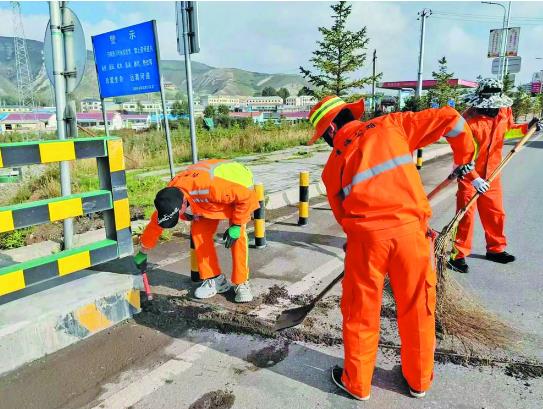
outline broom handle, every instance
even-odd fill
[[[506,156],[494,170],[488,178],[487,182],[491,183],[499,174],[504,167],[508,164],[514,155],[520,151],[523,146],[531,137],[535,133],[536,129],[536,125],[533,125],[523,137],[517,143],[509,152]],[[458,220],[460,220],[479,197],[481,193],[477,192],[471,198],[465,206],[459,211],[458,216]]]
[[[434,188],[427,196],[427,200],[430,201],[440,192],[458,178],[458,175],[455,175],[454,172],[447,176],[447,178]],[[460,115],[463,117],[467,115],[471,109],[471,107],[467,109]]]

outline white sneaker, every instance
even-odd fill
[[[235,289],[235,302],[240,303],[245,303],[249,302],[253,300],[253,296],[248,281],[236,286]]]
[[[424,391],[418,391],[414,390],[409,387],[410,395],[415,398],[423,398],[426,396],[426,392]]]
[[[218,293],[222,293],[226,292],[230,290],[231,286],[228,282],[225,276],[222,274],[214,278],[204,280],[200,287],[195,290],[194,296],[199,299],[205,299],[210,298],[214,296]]]

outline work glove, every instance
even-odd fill
[[[224,242],[225,248],[230,248],[234,244],[236,240],[240,238],[241,232],[241,227],[240,225],[236,225],[234,224],[229,227],[225,232],[223,236],[223,240]]]
[[[134,261],[136,265],[137,268],[141,271],[145,271],[147,268],[147,254],[141,251],[139,251],[135,257],[134,255]]]
[[[461,165],[455,168],[451,175],[453,177],[451,178],[463,179],[463,177],[470,173],[474,169],[475,165],[473,161],[468,163],[467,164]]]
[[[489,190],[490,186],[490,184],[482,178],[478,177],[472,181],[472,185],[476,190],[478,193],[483,194]]]
[[[528,128],[531,128],[535,123],[536,127],[536,131],[540,131],[542,128],[541,123],[539,119],[539,118],[534,117],[529,123],[528,126]]]

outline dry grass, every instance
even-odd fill
[[[255,126],[251,126],[244,129],[236,127],[226,129],[218,128],[213,131],[199,130],[197,136],[198,154],[200,158],[232,158],[246,154],[270,152],[286,148],[305,144],[311,135],[311,130],[307,124],[279,126],[271,125],[263,128]],[[165,167],[168,163],[164,132],[152,131],[141,133],[135,133],[131,131],[123,131],[118,133],[123,139],[127,169],[138,169],[156,167],[160,166]],[[180,163],[191,161],[191,148],[188,130],[180,129],[172,132],[172,144],[175,162]]]
[[[474,296],[465,290],[461,284],[455,279],[449,270],[447,263],[450,257],[458,224],[461,217],[457,214],[453,220],[446,226],[436,239],[434,248],[437,265],[437,296],[436,315],[437,327],[442,333],[456,338],[462,343],[468,352],[475,352],[481,349],[511,349],[517,344],[519,339],[518,332],[480,304]]]

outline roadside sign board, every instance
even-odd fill
[[[93,48],[100,93],[101,98],[130,95],[145,93],[160,92],[159,52],[156,37],[156,25],[154,20],[101,34],[92,37]]]
[[[178,1],[176,4],[177,34],[177,47],[179,54],[184,55],[184,42],[183,38],[184,32],[184,28],[182,22],[183,18],[182,13],[185,13],[185,21],[188,26],[187,29],[189,45],[189,54],[195,54],[200,51],[199,38],[198,11],[197,1]]]
[[[502,37],[504,29],[492,29],[490,31],[488,52],[487,55],[490,58],[499,57],[501,53]],[[518,52],[519,39],[520,35],[520,27],[511,27],[506,31],[508,32],[507,39],[506,56],[517,56]]]
[[[509,28],[508,33],[507,42],[506,55],[510,57],[512,56],[516,56],[518,55],[518,51],[520,32],[520,27],[511,27],[513,28]]]
[[[87,51],[85,43],[85,35],[81,24],[75,13],[70,8],[65,8],[66,12],[70,13],[70,18],[74,24],[74,29],[73,34],[75,55],[76,75],[76,83],[74,90],[79,86],[84,74],[87,61]],[[44,38],[44,48],[43,52],[45,69],[49,79],[54,87],[53,62],[53,57],[51,35],[50,22],[48,22]]]
[[[507,68],[507,72],[511,74],[518,73],[520,72],[521,64],[521,57],[507,57],[506,60]],[[491,70],[492,74],[498,74],[500,69],[500,63],[503,58],[494,58],[492,61],[492,65]]]

